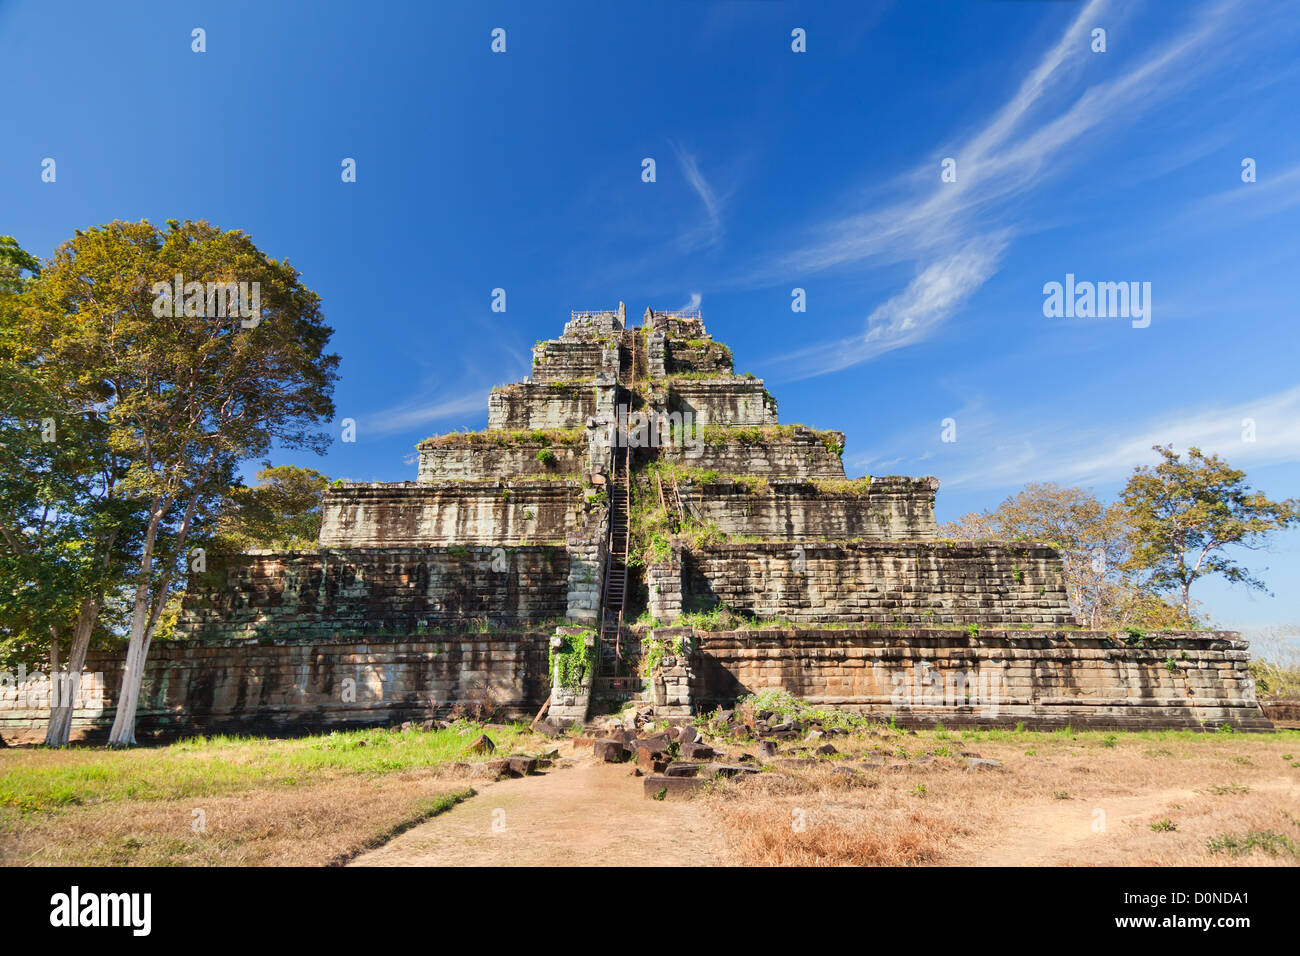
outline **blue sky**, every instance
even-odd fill
[[[290,260],[322,298],[342,361],[337,413],[359,422],[356,444],[335,443],[328,456],[278,456],[355,480],[412,480],[414,442],[436,432],[485,426],[488,388],[527,375],[531,344],[558,335],[569,309],[701,306],[708,328],[779,397],[782,420],[845,430],[850,473],[939,475],[939,519],[993,505],[1031,480],[1061,480],[1111,496],[1156,441],[1217,450],[1272,496],[1300,495],[1300,344],[1296,290],[1300,252],[1300,20],[1288,2],[727,2],[568,3],[0,2],[0,73],[14,96],[0,144],[0,229],[43,257],[77,228],[122,219],[200,218],[247,231],[264,251]],[[1204,581],[1195,590],[1220,625],[1250,628],[1300,622],[1300,534],[1290,533],[1250,561],[1276,592],[1271,598]],[[1070,273],[1081,280],[1151,282],[1151,322],[1043,316],[1043,286]],[[791,312],[791,289],[806,289],[807,313]],[[490,311],[491,289],[506,289],[507,312]],[[342,158],[357,160],[357,182],[341,182]],[[41,182],[43,158],[57,160],[57,182]],[[206,30],[207,53],[191,52],[193,28]],[[657,182],[641,182],[643,158],[656,159]],[[506,30],[506,53],[490,51],[492,29]],[[940,181],[943,159],[955,159],[957,182]],[[793,29],[806,30],[807,52],[791,51]],[[1256,160],[1257,182],[1241,181],[1245,157]],[[956,421],[956,442],[941,441],[944,418]],[[1093,29],[1106,30],[1106,52],[1093,52]],[[1255,419],[1255,442],[1242,441],[1242,419]]]

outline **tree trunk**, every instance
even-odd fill
[[[172,572],[168,569],[159,583],[155,602],[150,606],[150,580],[154,547],[157,533],[168,502],[164,499],[155,510],[148,529],[142,551],[139,582],[135,594],[130,636],[117,708],[108,743],[110,747],[135,746],[135,719],[142,685],[145,662],[155,627],[168,593]],[[176,551],[183,556],[185,544],[202,489],[212,465],[210,458],[196,481],[196,490],[189,500],[176,537]]]
[[[135,719],[143,676],[144,656],[147,649],[145,643],[149,606],[150,577],[152,572],[153,554],[157,531],[163,515],[165,502],[155,502],[142,549],[138,579],[133,602],[133,609],[127,653],[123,669],[115,715],[108,741],[110,747],[135,746]]]
[[[61,671],[52,659],[51,712],[45,743],[49,747],[63,747],[69,744],[72,720],[80,689],[80,681],[89,642],[102,600],[102,594],[85,598],[80,610],[70,647],[66,670]]]

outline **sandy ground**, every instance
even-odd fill
[[[1090,803],[1055,801],[1020,808],[1008,815],[1005,823],[993,832],[984,834],[969,848],[945,860],[945,865],[972,866],[1018,866],[1093,865],[1100,862],[1095,855],[1103,846],[1124,838],[1128,824],[1148,822],[1156,811],[1173,804],[1194,799],[1196,794],[1193,789],[1148,792],[1134,797],[1106,799],[1105,829],[1096,829],[1094,811]]]
[[[1153,818],[1179,816],[1177,811],[1207,800],[1197,789],[1168,789],[1144,792],[1136,796],[1105,799],[1105,829],[1096,829],[1095,808],[1083,801],[1060,802],[1023,807],[1010,814],[1005,825],[985,835],[965,853],[953,854],[944,865],[991,866],[1076,866],[1115,865],[1114,854],[1131,840],[1133,831],[1143,832]],[[1252,790],[1259,795],[1279,796],[1292,806],[1300,810],[1300,790],[1294,782],[1282,778],[1253,784]]]
[[[475,785],[478,795],[351,862],[352,866],[683,866],[722,865],[733,862],[724,846],[722,828],[706,810],[687,801],[657,801],[644,798],[641,779],[633,777],[631,764],[599,764],[584,754],[577,756],[572,766],[551,769],[536,776]]]

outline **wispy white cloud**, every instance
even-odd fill
[[[700,169],[697,158],[675,143],[671,143],[674,153],[686,181],[698,197],[704,209],[704,219],[700,224],[688,229],[679,236],[677,242],[682,252],[720,244],[724,234],[722,215],[723,203]]]
[[[1189,218],[1203,217],[1207,211],[1212,210],[1221,214],[1225,209],[1235,208],[1251,218],[1269,216],[1300,203],[1300,163],[1278,172],[1256,170],[1258,181],[1251,183],[1243,182],[1230,189],[1206,198],[1196,205],[1193,211],[1188,214]]]
[[[1064,422],[1042,425],[1003,416],[993,417],[976,407],[957,414],[958,442],[944,446],[944,486],[948,488],[1011,488],[1039,480],[1086,486],[1121,482],[1138,465],[1155,463],[1152,445],[1172,444],[1180,452],[1195,445],[1208,453],[1217,453],[1237,467],[1251,468],[1300,462],[1300,385],[1255,399],[1223,405],[1204,405],[1187,412],[1164,412],[1130,424],[1080,427]],[[898,447],[852,461],[854,465],[868,471],[879,471],[882,464],[921,460],[919,456],[898,457]],[[1247,422],[1253,423],[1253,441],[1247,441]]]
[[[701,306],[702,296],[700,292],[693,292],[685,305],[681,306],[679,311],[685,311],[697,309]]]
[[[1176,84],[1206,70],[1226,43],[1223,29],[1234,8],[1228,1],[1205,8],[1174,39],[1134,57],[1131,66],[1081,91],[1070,88],[1090,56],[1090,33],[1104,13],[1113,24],[1107,0],[1090,0],[1021,82],[1009,99],[974,133],[953,141],[895,185],[907,196],[820,224],[814,231],[818,238],[761,266],[750,278],[768,285],[773,275],[805,275],[873,261],[879,264],[914,262],[918,271],[907,287],[871,312],[862,334],[776,357],[777,379],[803,378],[839,370],[928,337],[996,272],[1011,237],[1026,227],[1011,211],[1020,201],[1081,156],[1087,146],[1127,124],[1168,96]],[[956,160],[956,182],[942,182],[938,157]],[[913,321],[890,321],[895,316],[911,316]]]
[[[1007,241],[1005,235],[993,235],[974,240],[954,255],[933,261],[900,293],[876,308],[868,318],[866,334],[815,345],[786,355],[783,378],[796,379],[830,372],[860,364],[883,353],[924,339],[995,272]]]
[[[428,400],[402,404],[362,416],[358,421],[358,431],[364,435],[381,437],[406,431],[422,426],[472,415],[480,416],[486,412],[488,387],[463,394],[432,398]]]

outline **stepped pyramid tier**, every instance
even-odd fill
[[[759,377],[736,373],[731,350],[710,336],[698,311],[644,311],[640,326],[629,327],[624,304],[611,310],[572,312],[559,338],[536,343],[531,376],[490,392],[486,430],[438,435],[420,443],[416,481],[338,484],[326,491],[318,550],[209,556],[207,572],[192,575],[176,633],[192,643],[158,655],[153,714],[175,714],[199,699],[198,713],[293,723],[309,711],[327,725],[385,719],[486,702],[505,714],[531,714],[548,695],[552,719],[582,720],[592,706],[641,693],[637,665],[644,647],[657,648],[649,687],[660,715],[681,716],[772,686],[812,699],[922,722],[1197,726],[1225,721],[1240,727],[1268,726],[1255,704],[1245,645],[1227,632],[1170,634],[1134,646],[1112,635],[1079,630],[1068,606],[1060,555],[1050,545],[1028,542],[954,542],[937,539],[934,476],[846,476],[843,432],[779,422],[777,401]],[[180,655],[187,645],[219,671],[215,678]],[[241,641],[254,647],[247,672],[239,671]]]

